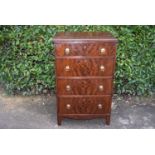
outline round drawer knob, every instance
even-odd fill
[[[102,91],[103,91],[104,88],[103,85],[99,85],[99,90]]]
[[[70,66],[68,64],[65,68],[65,71],[69,71],[70,70]]]
[[[69,91],[71,90],[71,86],[70,85],[66,85],[66,90]]]
[[[105,69],[104,65],[101,65],[100,67],[100,71],[104,72],[105,70]]]
[[[85,44],[83,48],[86,49],[87,47]]]
[[[70,49],[68,48],[65,49],[65,54],[68,55],[69,55],[70,51]]]
[[[98,109],[102,109],[102,104],[98,104]]]
[[[66,109],[70,109],[71,107],[70,103],[69,105],[68,103],[66,106]]]
[[[100,54],[103,55],[104,55],[106,50],[104,49],[106,48],[101,48],[100,50]]]
[[[86,102],[86,99],[84,98],[81,100],[84,102]]]
[[[85,59],[84,62],[87,63],[89,61]]]

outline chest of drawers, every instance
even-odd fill
[[[56,61],[55,60],[56,80],[56,87],[57,109],[57,121],[60,126],[63,118],[83,119],[104,118],[106,124],[110,125],[111,106],[113,90],[113,80],[115,67],[116,57],[116,53],[117,39],[113,37],[110,33],[104,32],[59,32],[54,38],[55,55]]]

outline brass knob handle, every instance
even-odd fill
[[[104,72],[105,70],[105,69],[104,65],[101,65],[100,67],[100,71]]]
[[[98,109],[102,109],[102,104],[98,104]]]
[[[88,47],[85,45],[82,47],[85,49]]]
[[[69,105],[68,103],[66,106],[67,109],[70,109],[71,107],[70,103]]]
[[[69,91],[71,90],[71,86],[70,85],[66,85],[66,90]]]
[[[68,55],[69,55],[70,51],[70,49],[68,48],[65,49],[65,54]]]
[[[65,71],[69,71],[70,70],[70,66],[68,64],[65,68]]]
[[[106,50],[104,49],[106,48],[101,48],[100,50],[100,54],[103,55],[104,55]]]
[[[84,102],[87,100],[84,98],[81,100]]]
[[[101,91],[105,90],[104,89],[103,85],[99,85],[99,90]]]

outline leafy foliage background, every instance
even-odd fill
[[[14,94],[19,93],[26,95],[45,93],[49,91],[54,91],[55,85],[54,62],[54,54],[53,50],[52,38],[57,32],[62,31],[108,31],[112,33],[119,41],[117,53],[117,61],[115,77],[115,93],[122,94],[142,95],[149,94],[155,91],[155,26],[107,26],[85,25],[57,26],[59,25],[54,26],[52,25],[50,26],[0,26],[0,81],[3,85],[8,93]]]

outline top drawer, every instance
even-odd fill
[[[108,43],[74,43],[70,44],[66,43],[62,44],[56,44],[55,47],[56,56],[113,56],[115,55],[116,47],[116,43],[112,43],[110,42]]]

